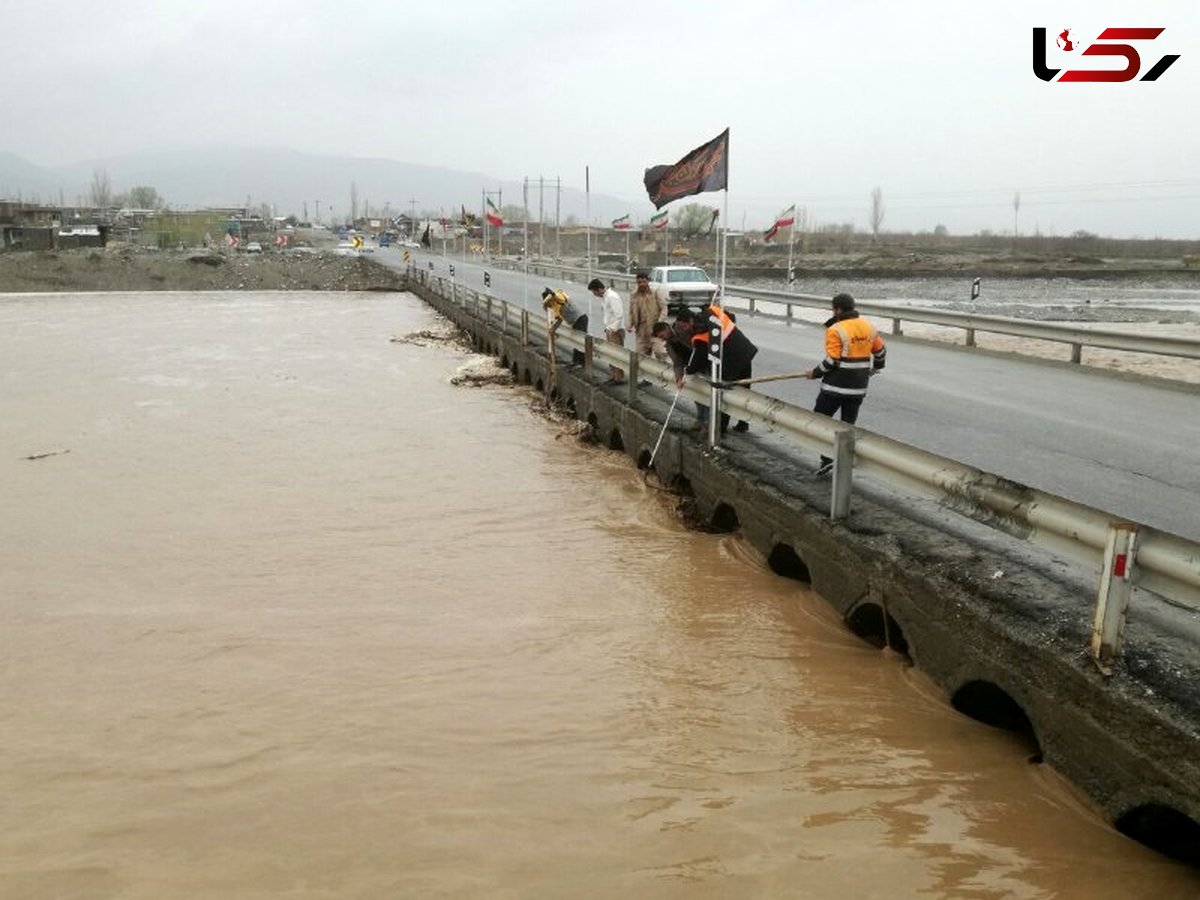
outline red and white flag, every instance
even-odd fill
[[[781,228],[793,225],[795,221],[795,205],[793,205],[778,215],[773,225],[764,234],[764,240],[769,242],[773,239]]]
[[[490,198],[487,198],[485,214],[488,223],[494,227],[499,227],[503,225],[503,219],[498,209]]]

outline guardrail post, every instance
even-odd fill
[[[794,314],[793,309],[793,305],[789,302],[786,306],[786,313],[787,323],[790,327]]]
[[[586,334],[584,340],[584,377],[590,379],[593,367],[594,351],[594,337],[590,334]]]
[[[965,346],[972,347],[976,346],[975,333],[975,329],[973,328],[966,329]]]
[[[756,311],[756,299],[752,297],[748,299],[748,309],[749,313],[754,314]]]
[[[1071,343],[1071,356],[1070,360],[1072,363],[1079,364],[1081,363],[1081,357],[1082,345],[1077,343]]]
[[[508,320],[509,305],[507,301],[501,301],[500,306],[500,313],[501,319],[500,326],[502,335],[507,336],[508,332],[509,318]]]
[[[902,335],[901,318],[892,318],[892,335]]]
[[[1110,526],[1105,549],[1092,635],[1091,653],[1097,666],[1104,675],[1109,676],[1114,672],[1112,666],[1120,655],[1127,607],[1132,583],[1131,579],[1136,553],[1137,524],[1115,521]]]
[[[523,347],[529,344],[530,323],[529,310],[523,309],[521,314],[520,333],[520,339]]]
[[[637,393],[637,388],[639,377],[639,356],[636,350],[632,350],[628,352],[629,362],[627,376],[627,396],[628,400],[631,404],[635,402]]]
[[[852,477],[855,437],[854,432],[849,429],[835,432],[833,446],[833,456],[832,485],[830,515],[831,520],[838,521],[844,519],[849,513],[852,485]]]
[[[492,318],[492,314],[493,298],[489,295],[486,299],[486,311],[485,324],[490,325]]]

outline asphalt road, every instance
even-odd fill
[[[1057,495],[1194,540],[1200,540],[1200,392],[1029,358],[996,356],[970,350],[885,336],[888,343],[888,366],[873,382],[858,423],[861,427]],[[760,349],[753,368],[757,376],[811,368],[823,356],[823,330],[817,325],[783,323],[742,314],[738,324]],[[491,268],[491,293],[538,310],[545,279]],[[482,266],[457,258],[410,251],[419,266],[444,277],[453,263],[456,280],[475,290],[483,290]],[[811,409],[817,383],[797,379],[760,385],[754,389]],[[586,308],[590,294],[578,283],[550,282],[565,288],[579,308]],[[400,250],[390,249],[375,254],[380,263],[401,267]],[[598,303],[590,320],[593,334],[599,332]]]

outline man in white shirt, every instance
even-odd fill
[[[598,278],[594,278],[588,285],[589,292],[601,300],[603,321],[606,341],[624,348],[626,318],[624,305],[618,293]],[[609,384],[618,384],[624,382],[624,372],[620,367],[610,365],[610,373]]]

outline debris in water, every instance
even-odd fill
[[[25,456],[24,459],[29,460],[37,460],[69,453],[70,449],[61,449],[52,451]]]
[[[409,344],[420,346],[429,346],[449,342],[455,338],[455,333],[451,331],[436,331],[425,329],[402,336],[392,336],[389,342]]]
[[[450,380],[451,385],[461,385],[475,387],[494,384],[505,385],[511,384],[513,379],[510,371],[497,365],[491,357],[475,357],[469,362],[460,367],[457,372]]]

